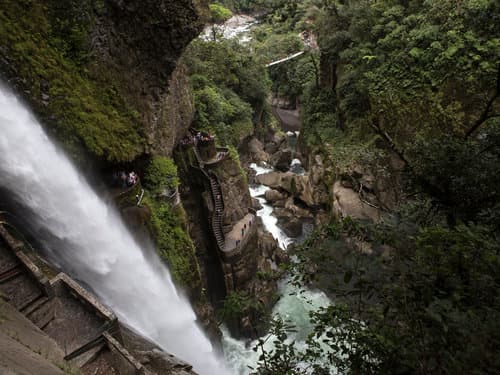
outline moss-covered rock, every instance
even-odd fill
[[[183,0],[139,1],[89,0],[61,2],[53,0],[4,0],[0,9],[0,72],[30,103],[45,125],[62,144],[72,157],[81,160],[92,158],[113,163],[133,160],[145,152],[168,154],[173,146],[172,140],[167,144],[157,137],[158,129],[165,129],[160,134],[176,133],[174,122],[183,116],[174,116],[165,107],[169,103],[169,79],[184,48],[198,33],[201,27],[199,15],[207,5],[202,1]],[[175,92],[180,90],[177,84]]]
[[[86,69],[68,55],[68,47],[61,45],[59,36],[54,33],[55,28],[51,22],[49,8],[42,2],[5,0],[0,11],[0,40],[1,68],[13,82],[35,106],[38,113],[47,123],[72,156],[81,157],[85,150],[92,155],[112,161],[130,160],[143,151],[143,136],[140,130],[137,113],[115,90],[111,81],[104,88],[99,81],[91,77]]]
[[[173,278],[175,282],[186,288],[191,296],[196,299],[201,291],[201,278],[199,266],[196,258],[194,246],[187,232],[187,219],[186,214],[181,205],[173,207],[168,203],[164,201],[159,201],[147,196],[143,202],[151,209],[151,230],[156,240],[156,247],[159,255],[169,266]]]

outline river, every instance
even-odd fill
[[[297,331],[288,338],[295,341],[297,348],[305,347],[305,341],[312,328],[309,321],[309,312],[328,305],[330,302],[326,294],[320,291],[313,291],[306,288],[300,288],[290,282],[290,278],[286,277],[279,282],[278,291],[281,297],[273,309],[272,316],[279,316],[295,325]],[[234,375],[246,375],[251,372],[248,366],[256,367],[261,352],[252,350],[257,345],[258,339],[250,343],[232,338],[227,330],[223,328],[223,348],[227,366]],[[256,212],[261,219],[266,230],[270,232],[278,242],[280,247],[284,250],[295,240],[286,235],[277,224],[277,218],[272,215],[274,209],[264,200],[263,195],[269,188],[263,185],[250,186],[250,195],[258,199],[263,208]],[[250,166],[258,175],[272,171],[272,168],[266,168],[251,164]],[[272,338],[265,343],[265,350],[273,349]],[[268,337],[268,333],[262,337]]]
[[[214,27],[217,36],[227,39],[231,39],[236,38],[241,43],[248,43],[251,39],[250,33],[253,26],[258,22],[255,17],[248,15],[238,14],[233,16],[222,25],[209,25],[205,27],[200,37],[204,40],[208,41],[213,40]]]

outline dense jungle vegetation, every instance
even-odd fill
[[[300,50],[299,33],[306,30],[315,35],[319,48],[289,63],[268,70],[272,92],[300,103],[302,118],[301,143],[304,154],[320,153],[334,167],[336,179],[349,174],[357,164],[372,170],[376,177],[389,179],[400,185],[402,196],[396,207],[385,211],[381,223],[358,222],[349,218],[333,220],[329,225],[317,229],[297,252],[302,261],[297,267],[299,276],[327,290],[334,297],[335,305],[314,313],[311,318],[316,327],[305,348],[299,348],[285,339],[291,326],[280,320],[275,320],[276,349],[270,352],[262,351],[258,374],[325,374],[334,366],[343,373],[364,374],[483,374],[500,372],[500,294],[500,199],[498,167],[500,163],[500,4],[494,0],[393,0],[379,1],[357,0],[282,0],[278,1],[224,1],[220,3],[236,11],[264,11],[262,22],[254,31],[250,49],[256,62],[265,62]],[[201,77],[195,76],[193,80],[198,99],[207,86],[224,93],[227,103],[231,97],[227,89],[236,85],[210,77],[201,90]],[[387,161],[394,158],[405,167],[397,177]],[[373,251],[368,255],[360,251],[360,244],[368,244]],[[202,122],[207,110],[198,108],[198,121]],[[248,95],[234,90],[242,100],[251,103]],[[222,52],[229,41],[212,47]],[[227,79],[227,64],[218,73]],[[239,116],[247,112],[234,105]],[[207,96],[200,103],[208,103]]]

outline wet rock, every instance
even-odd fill
[[[261,142],[256,138],[253,138],[249,141],[248,146],[248,151],[252,161],[257,162],[262,162],[260,161],[268,162],[270,158],[268,153],[265,151],[263,146]]]
[[[252,208],[255,210],[259,210],[263,208],[263,206],[262,206],[257,198],[252,198]]]
[[[274,166],[275,169],[285,172],[289,170],[291,163],[294,154],[292,150],[288,149],[284,149],[276,152],[270,158],[270,164]]]
[[[270,189],[265,192],[265,197],[266,201],[272,203],[278,201],[283,200],[287,198],[287,196],[286,194],[274,189]]]
[[[298,237],[303,234],[302,233],[302,223],[298,218],[291,216],[282,216],[278,217],[278,224],[281,228],[286,234],[288,236],[294,238]]]
[[[258,184],[262,184],[272,188],[275,189],[282,187],[282,178],[284,174],[285,173],[273,171],[268,173],[257,175],[255,179]]]
[[[277,248],[274,253],[273,260],[279,267],[281,264],[285,264],[286,265],[290,263],[290,259],[288,253],[280,248]]]

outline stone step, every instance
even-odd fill
[[[29,306],[33,304],[38,300],[43,297],[44,297],[44,294],[40,292],[34,294],[29,296],[29,298],[25,299],[23,302],[18,308],[23,314],[27,316],[28,314],[23,310],[26,310]]]
[[[24,307],[21,311],[27,317],[33,313],[42,306],[49,301],[48,297],[42,294],[34,301],[30,304]]]
[[[10,280],[15,277],[21,273],[22,273],[22,270],[19,264],[18,264],[0,274],[0,283],[4,283]]]
[[[43,330],[55,317],[55,307],[53,303],[46,303],[39,308],[30,315],[29,318],[36,326]]]

